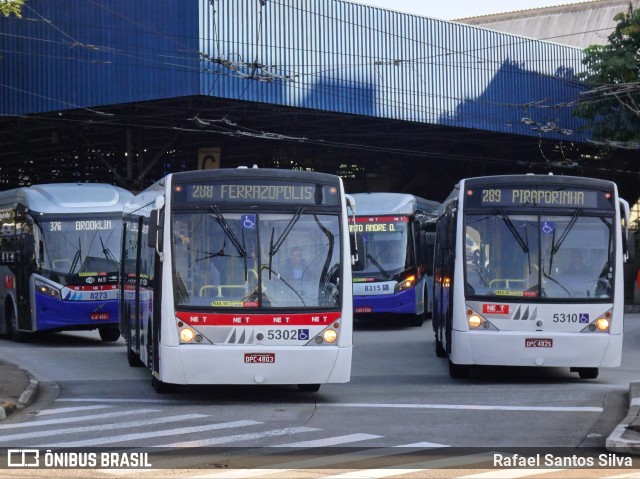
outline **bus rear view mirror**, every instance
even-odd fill
[[[150,213],[148,239],[148,246],[156,249],[162,260],[163,248],[163,232],[164,210],[153,209]]]
[[[361,271],[365,269],[365,253],[363,237],[361,234],[357,234],[354,230],[349,234],[350,238],[350,242],[352,262],[352,271]]]

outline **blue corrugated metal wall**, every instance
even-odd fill
[[[5,59],[1,62],[0,113],[5,114],[34,113],[198,94],[379,117],[554,138],[585,140],[578,120],[571,117],[571,106],[582,86],[571,78],[581,67],[581,50],[448,22],[392,12],[338,0],[165,0],[143,1],[119,0],[29,0],[24,19],[0,19],[0,47]]]
[[[0,63],[0,114],[22,114],[72,109],[197,94],[199,64],[196,53],[198,46],[197,34],[198,24],[197,0],[156,0],[152,1],[112,0],[29,0],[25,5],[22,19],[0,17],[0,51],[3,57]]]

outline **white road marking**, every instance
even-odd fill
[[[69,407],[65,408],[51,409],[43,410],[38,412],[36,417],[39,417],[47,415],[60,414],[72,412],[78,412],[82,411],[102,409],[110,408],[113,406],[107,405],[94,405],[90,406]]]
[[[601,413],[604,408],[598,407],[586,406],[582,407],[578,406],[518,406],[496,405],[470,405],[442,404],[415,404],[407,403],[403,404],[385,403],[318,403],[317,407],[372,408],[416,409],[455,410],[501,411],[549,412],[592,412]]]
[[[143,414],[144,413],[158,412],[161,410],[153,409],[139,409],[135,410],[123,411],[118,412],[83,416],[77,416],[66,418],[43,420],[35,420],[30,422],[24,423],[0,425],[0,430],[16,429],[23,428],[38,427],[59,424],[78,422],[84,422],[89,420],[115,418],[126,416]]]
[[[131,422],[114,423],[61,429],[57,429],[44,431],[36,431],[28,433],[8,435],[3,435],[0,439],[3,442],[45,437],[96,431],[103,431],[119,429],[127,429],[136,427],[153,426],[153,425],[195,419],[200,419],[209,416],[200,414],[188,414],[184,415],[171,416]]]
[[[317,431],[321,429],[306,427],[291,427],[293,428],[288,428],[266,431],[258,433],[252,433],[239,435],[205,439],[190,441],[166,444],[155,446],[156,447],[176,448],[181,447],[199,447],[210,446],[229,443],[281,436],[306,432]]]
[[[324,447],[361,441],[383,437],[382,436],[367,434],[351,434],[315,440],[304,441],[278,445],[268,446],[266,447],[279,448],[303,448]]]
[[[243,427],[261,424],[261,422],[248,420],[246,421],[236,421],[224,423],[209,424],[205,425],[188,427],[183,427],[165,430],[158,430],[147,432],[134,433],[125,435],[103,437],[94,439],[86,439],[78,441],[64,442],[53,444],[39,445],[33,447],[59,448],[64,447],[87,447],[151,438],[174,435],[179,435],[197,432],[201,432],[231,428]]]

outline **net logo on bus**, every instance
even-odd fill
[[[482,304],[483,314],[509,314],[509,304]]]

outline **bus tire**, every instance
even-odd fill
[[[321,384],[299,384],[298,387],[299,391],[304,392],[318,392],[320,388]]]
[[[28,334],[18,331],[17,318],[12,304],[7,310],[6,318],[7,334],[9,338],[15,342],[21,343],[28,341]]]
[[[440,358],[445,358],[447,357],[447,353],[445,349],[436,334],[435,343],[435,352],[437,357]]]
[[[168,393],[175,392],[177,386],[174,384],[164,382],[158,379],[154,376],[152,376],[152,386],[157,394],[163,394]]]
[[[449,374],[452,379],[464,379],[469,376],[470,368],[468,365],[464,365],[456,364],[449,360]]]
[[[142,362],[137,354],[127,346],[127,360],[130,367],[142,367],[146,365]]]
[[[120,337],[120,332],[118,327],[103,327],[98,329],[100,337],[103,342],[113,342],[117,341]]]
[[[423,325],[425,318],[424,313],[420,313],[412,316],[409,321],[410,326],[415,327],[420,327]]]
[[[599,369],[597,368],[577,368],[577,371],[581,379],[595,379],[598,377],[599,373]]]

